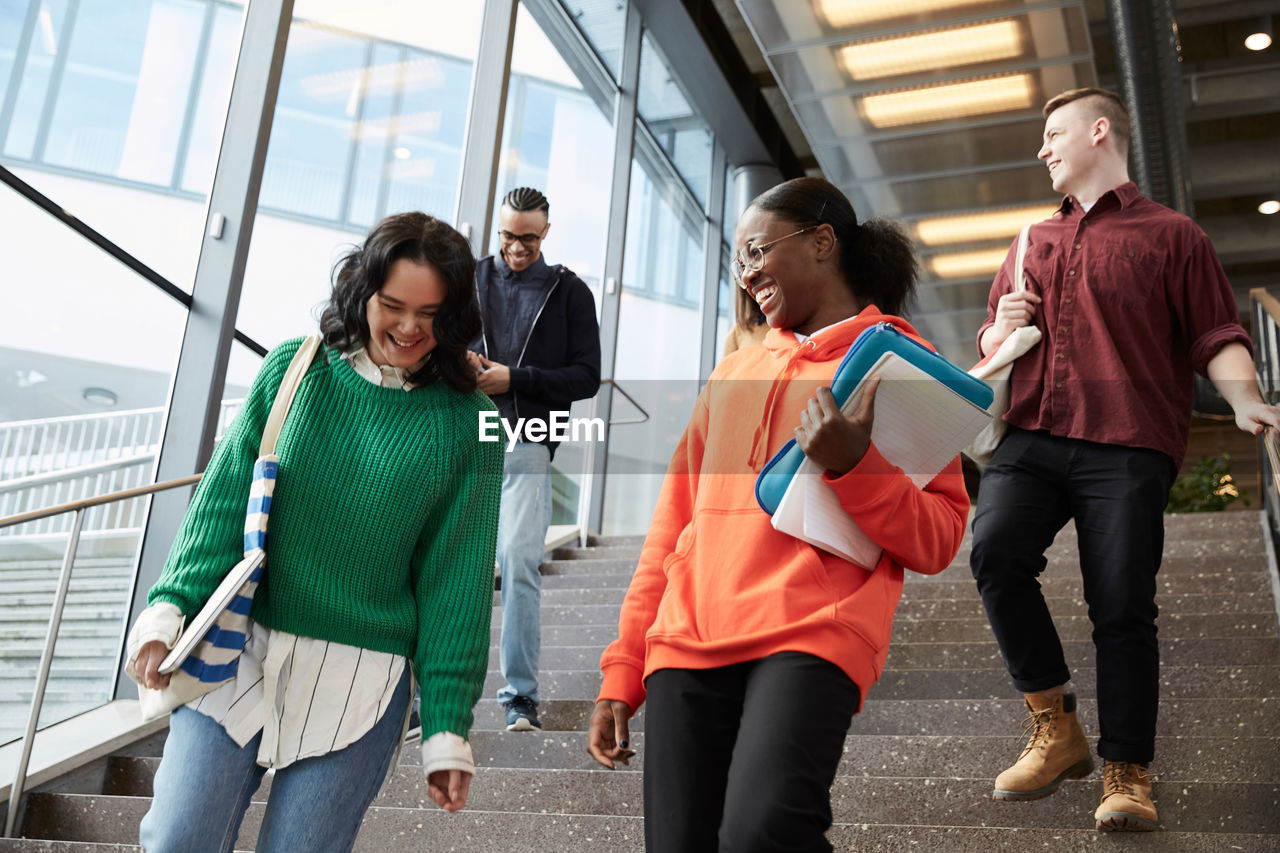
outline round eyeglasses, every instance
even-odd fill
[[[742,251],[736,252],[731,265],[731,269],[734,279],[739,286],[746,290],[746,285],[743,278],[748,272],[756,272],[762,269],[765,259],[765,253],[775,245],[787,239],[808,232],[820,226],[815,225],[804,228],[767,242],[755,245],[749,244],[745,247],[747,254],[744,258]]]

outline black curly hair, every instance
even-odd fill
[[[331,297],[320,314],[320,330],[325,344],[345,353],[368,345],[370,335],[366,311],[367,301],[383,287],[391,268],[400,258],[433,267],[445,280],[446,296],[432,323],[432,335],[437,343],[421,367],[407,378],[416,385],[442,380],[457,391],[472,391],[475,387],[474,372],[467,363],[467,346],[480,334],[481,320],[475,289],[475,263],[468,241],[450,226],[422,212],[405,212],[384,218],[372,229],[362,246],[353,248],[334,265]]]

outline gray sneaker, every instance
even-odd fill
[[[503,704],[506,712],[507,731],[534,731],[541,730],[542,726],[537,715],[537,703],[526,696],[518,695]]]

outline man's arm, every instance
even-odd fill
[[[1215,387],[1232,408],[1236,417],[1236,424],[1242,430],[1257,436],[1267,425],[1280,430],[1280,409],[1264,403],[1258,389],[1254,364],[1248,349],[1241,343],[1233,341],[1224,345],[1208,362],[1207,375]]]

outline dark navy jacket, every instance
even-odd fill
[[[477,262],[477,290],[483,321],[481,336],[470,345],[472,350],[509,367],[511,380],[510,391],[492,397],[502,417],[514,425],[518,418],[535,418],[550,422],[551,411],[568,411],[573,401],[593,397],[600,386],[600,342],[594,299],[586,284],[571,271],[560,265],[547,267],[548,284],[531,320],[519,318],[525,329],[516,329],[515,340],[522,343],[515,353],[499,353],[500,344],[491,326],[494,313],[489,306],[497,305],[511,286],[511,272],[500,258],[489,256]],[[558,443],[548,438],[543,440],[553,456]]]

